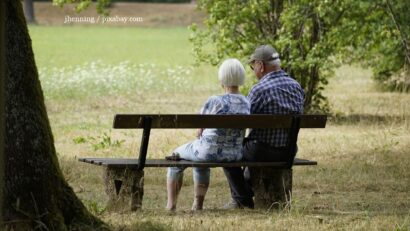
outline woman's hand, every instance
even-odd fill
[[[197,136],[195,136],[199,139],[202,135],[202,133],[204,129],[202,128],[200,129],[198,129],[197,132]]]

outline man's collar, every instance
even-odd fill
[[[273,71],[268,73],[263,76],[262,77],[259,81],[260,82],[270,77],[275,77],[283,73],[284,72],[281,68],[280,70]]]

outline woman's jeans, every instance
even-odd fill
[[[198,159],[194,152],[192,142],[183,145],[177,148],[176,148],[174,152],[179,154],[182,159],[188,160],[196,162],[203,162],[203,160]],[[210,169],[208,168],[204,168],[194,167],[193,170],[193,179],[195,184],[209,184],[210,180]],[[168,179],[171,179],[176,181],[181,180],[183,176],[183,172],[185,169],[185,167],[170,167],[169,166],[167,175]]]

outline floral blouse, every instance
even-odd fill
[[[200,159],[205,161],[220,162],[227,162],[238,161],[242,159],[242,143],[245,133],[245,129],[223,129],[220,128],[216,129],[204,129],[200,138],[193,142],[193,148],[196,156]],[[240,94],[226,94],[218,96],[211,96],[200,111],[201,114],[250,114],[250,104],[247,98]]]

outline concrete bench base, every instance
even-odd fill
[[[250,168],[251,180],[252,188],[254,192],[254,196],[255,208],[270,209],[279,209],[290,208],[290,204],[292,196],[292,169],[278,169],[263,167],[265,168]]]
[[[127,211],[136,211],[142,207],[142,203],[144,191],[143,187],[144,185],[144,171],[126,168],[116,168],[106,167],[104,175],[105,186],[105,190],[109,198],[107,205],[107,210],[120,212]]]
[[[115,168],[107,166],[109,167],[105,167],[104,179],[106,192],[109,198],[107,205],[107,210],[117,212],[136,211],[142,208],[142,204],[144,192],[144,171],[128,168]],[[252,186],[254,193],[255,208],[264,209],[279,209],[290,208],[290,204],[292,196],[292,169],[278,169],[270,167],[256,167],[250,168]],[[164,184],[164,191],[166,186]]]

